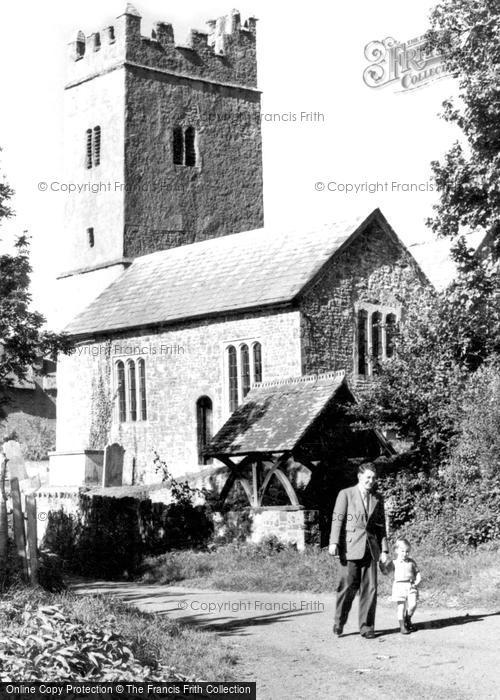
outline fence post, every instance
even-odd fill
[[[35,496],[31,494],[26,496],[25,502],[26,504],[27,530],[27,536],[29,548],[30,576],[30,581],[32,585],[36,585],[38,582],[38,553],[37,530],[37,508]]]
[[[17,553],[21,563],[23,579],[28,582],[28,565],[26,553],[26,541],[24,523],[24,517],[22,507],[21,497],[18,478],[11,478],[11,494],[13,510],[13,524]]]

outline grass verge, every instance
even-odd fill
[[[189,550],[168,553],[145,561],[141,574],[141,580],[146,583],[176,584],[201,588],[237,591],[283,592],[287,591],[325,593],[335,591],[338,578],[338,566],[336,560],[329,556],[327,550],[310,549],[304,552],[298,552],[291,548],[281,549],[264,545],[231,545],[221,546],[210,553]],[[488,546],[462,554],[435,553],[417,545],[411,553],[422,571],[421,602],[431,605],[459,607],[464,606],[491,607],[498,606],[500,583],[500,565],[498,559],[500,543],[492,543]],[[390,595],[392,581],[390,577],[379,574],[379,595],[383,598]]]

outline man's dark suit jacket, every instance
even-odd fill
[[[340,557],[349,560],[358,560],[364,558],[367,543],[373,560],[378,561],[381,549],[387,550],[386,528],[383,501],[379,494],[370,493],[369,513],[366,512],[359,486],[357,485],[353,487],[341,490],[338,495],[333,514],[330,538],[330,545],[338,545]]]

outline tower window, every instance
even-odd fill
[[[92,129],[86,129],[85,152],[85,165],[87,169],[98,166],[100,165],[101,145],[101,126],[96,126]]]
[[[90,248],[93,248],[95,243],[94,232],[94,228],[91,227],[87,229],[87,236],[88,244]]]
[[[184,161],[184,148],[183,133],[181,127],[176,127],[173,131],[173,162],[178,165],[182,165]]]
[[[86,134],[86,147],[85,156],[86,168],[89,169],[92,167],[92,129],[87,129]]]
[[[195,130],[193,126],[188,126],[185,131],[185,166],[195,166],[196,164],[195,134]]]
[[[197,434],[198,460],[200,464],[208,465],[212,463],[212,458],[204,456],[204,452],[212,436],[212,402],[210,398],[206,396],[201,396],[196,403],[197,421]]]
[[[76,44],[76,53],[75,60],[81,59],[85,55],[86,43],[85,34],[80,30],[77,35]]]
[[[100,163],[101,141],[101,130],[100,126],[94,127],[94,131],[93,154],[94,166],[98,166]]]
[[[176,165],[183,165],[191,167],[196,166],[196,133],[194,127],[189,126],[184,130],[180,127],[175,127],[173,130],[173,163]]]

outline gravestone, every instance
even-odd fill
[[[103,479],[102,483],[104,487],[113,486],[121,486],[123,481],[123,466],[125,449],[118,443],[114,443],[106,446],[104,453]]]
[[[11,479],[16,478],[20,481],[27,479],[28,475],[26,470],[24,458],[22,454],[20,444],[14,440],[10,440],[3,443],[2,449],[8,461],[8,470]]]

